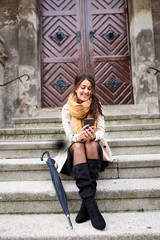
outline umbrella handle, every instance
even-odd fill
[[[43,160],[43,158],[46,153],[49,159],[50,157],[50,155],[48,151],[46,151],[42,154],[41,159],[42,162]]]

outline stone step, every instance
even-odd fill
[[[0,142],[0,159],[5,158],[9,158],[10,160],[11,156],[13,158],[40,158],[43,152],[47,150],[51,152],[49,153],[53,156],[54,156],[58,153],[58,149],[56,145],[56,141],[54,139],[53,141],[35,142]]]
[[[5,129],[0,129],[0,142],[15,141],[40,141],[51,140],[59,138],[64,138],[65,135],[62,127],[54,127],[52,128],[42,128],[44,129],[36,128],[28,128],[30,129],[25,128],[23,129],[21,128],[17,129],[19,128],[13,129],[15,128]]]
[[[160,123],[155,123],[153,124],[137,124],[119,125],[121,126],[115,125],[110,125],[105,127],[105,135],[107,139],[118,138],[124,138],[147,137],[159,137],[160,135]]]
[[[140,114],[148,114],[148,107],[147,105],[143,103],[144,104],[140,104],[116,105],[103,105],[103,109],[104,113],[106,116],[111,115],[115,116],[120,115]],[[53,117],[53,115],[57,115],[61,113],[62,107],[57,107],[59,108],[38,108],[32,109],[31,113],[32,117]]]
[[[112,213],[103,213],[103,216],[106,222],[107,226],[103,231],[99,231],[93,228],[90,221],[80,224],[75,223],[76,214],[71,214],[71,219],[73,226],[73,230],[70,229],[68,223],[64,214],[41,214],[19,215],[1,215],[0,234],[0,239],[3,240],[33,240],[31,239],[38,240],[76,240],[74,239],[81,240],[160,240],[160,211],[152,211],[150,212],[134,212]]]
[[[160,210],[160,178],[151,178],[149,179],[121,179],[99,180],[98,181],[96,197],[99,207],[102,212],[111,211],[125,211],[129,210],[136,211],[141,209],[148,210]],[[57,198],[53,185],[51,181],[17,181],[13,182],[0,182],[0,214],[15,213],[58,213],[62,212],[62,209]],[[81,200],[74,180],[62,180],[68,201],[68,205],[71,212],[78,212],[81,202]]]
[[[0,159],[5,158],[36,158],[40,157],[43,152],[47,150],[50,151],[52,156],[56,155],[58,151],[56,142],[57,143],[56,139],[51,141],[21,142],[0,142]],[[146,138],[128,138],[110,139],[109,138],[108,143],[111,148],[113,155],[117,155],[144,154],[156,154],[160,153],[160,137],[150,137]]]
[[[133,124],[131,125],[140,124],[151,124],[160,123],[160,114],[140,114],[120,115],[113,115],[113,116],[105,114],[105,119],[106,125],[119,125],[117,126],[124,125],[128,125]],[[13,119],[13,124],[15,128],[46,128],[46,127],[50,128],[54,127],[58,127],[62,126],[61,113],[59,112],[57,113],[53,113],[53,116],[51,117],[42,117],[22,118],[17,118]]]
[[[41,118],[42,117],[24,118],[19,118],[13,119],[13,124],[15,128],[45,128],[49,127],[47,128],[58,127],[62,127],[62,121],[61,116],[59,113],[58,115],[51,117],[53,118],[49,117],[50,118],[45,117]]]
[[[49,169],[45,161],[41,162],[39,157],[34,159],[0,159],[0,181],[43,181],[50,180],[51,178]],[[100,173],[100,177],[101,179],[106,178],[118,178],[117,163],[118,162],[115,162],[109,165],[105,171],[105,174]],[[61,179],[65,180],[69,180],[72,179],[73,181],[73,176],[67,176],[63,174],[60,174]]]
[[[139,124],[151,124],[160,123],[160,114],[131,114],[127,115],[111,115],[105,116],[106,123],[110,125],[127,125],[134,124],[132,125]]]
[[[112,139],[108,140],[109,145],[111,148],[113,155],[125,155],[136,154],[134,155],[141,154],[156,154],[160,153],[160,137],[149,137],[145,138],[126,138]]]
[[[5,141],[5,142],[10,141],[40,141],[51,140],[59,138],[64,138],[65,135],[62,127],[55,127],[51,128],[32,128],[26,129],[28,128],[21,129],[23,128],[18,128],[0,129],[0,142]],[[107,139],[118,138],[124,138],[131,137],[129,138],[138,137],[152,137],[152,136],[156,137],[160,136],[160,123],[155,123],[157,124],[145,124],[127,125],[123,125],[119,126],[115,125],[106,126],[105,129],[105,135]]]
[[[160,154],[142,154],[140,155],[123,155],[115,156],[117,160],[112,163],[109,163],[109,165],[104,172],[99,173],[99,179],[114,179],[121,178],[119,179],[132,178],[155,178],[160,177]],[[40,158],[33,158],[29,159],[0,159],[0,181],[43,181],[50,180],[50,174],[49,169],[45,162],[40,161]],[[61,178],[66,180],[73,179],[73,176],[69,177],[65,175],[61,174]]]

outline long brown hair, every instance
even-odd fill
[[[92,94],[91,96],[92,100],[90,108],[90,114],[94,117],[92,118],[97,119],[98,115],[99,114],[103,115],[102,111],[102,107],[98,99],[95,94],[95,81],[93,76],[89,74],[84,73],[80,73],[82,74],[77,75],[75,79],[73,92],[75,93],[73,94],[76,94],[75,90],[76,90],[83,80],[87,79],[87,80],[91,82],[92,86]]]

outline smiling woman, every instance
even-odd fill
[[[66,149],[66,156],[65,154],[57,156],[55,159],[58,167],[58,170],[64,174],[70,175],[71,170],[76,181],[76,184],[79,189],[79,194],[82,199],[82,204],[79,212],[76,218],[76,223],[81,223],[91,219],[92,225],[96,228],[100,230],[104,229],[106,225],[105,221],[102,216],[98,208],[96,201],[94,197],[95,196],[98,176],[98,171],[104,171],[104,168],[108,165],[106,161],[112,161],[112,155],[110,149],[108,145],[104,139],[104,134],[105,130],[104,117],[102,111],[102,107],[98,99],[95,94],[95,83],[94,79],[91,75],[82,73],[75,78],[74,89],[70,94],[67,102],[64,106],[62,110],[62,120],[65,133],[69,143]],[[84,119],[90,119],[90,118],[94,119],[94,126],[84,125]]]
[[[76,92],[78,98],[80,102],[81,103],[88,100],[91,96],[92,92],[92,85],[90,81],[86,79],[78,86],[78,87],[75,92]]]

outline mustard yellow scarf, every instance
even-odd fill
[[[69,112],[72,117],[72,120],[75,133],[80,133],[80,131],[82,128],[84,124],[84,118],[92,118],[91,114],[89,113],[90,111],[91,99],[88,100],[84,102],[80,103],[78,103],[78,101],[77,96],[73,93],[72,92],[69,96],[67,104]],[[95,127],[96,125],[96,120],[95,122]]]

